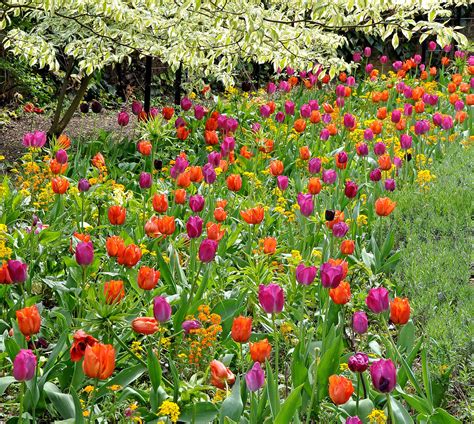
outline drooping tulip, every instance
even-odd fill
[[[231,370],[225,366],[222,362],[216,360],[212,360],[210,364],[211,378],[211,384],[220,389],[224,390],[226,387],[226,385],[229,386],[233,385],[235,381],[235,377]]]

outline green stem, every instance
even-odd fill
[[[359,372],[357,372],[357,389],[356,406],[356,416],[359,416],[359,409],[360,391],[360,381],[361,377]]]
[[[391,424],[396,424],[396,422],[394,416],[393,407],[392,409],[390,394],[387,393],[386,395],[388,412]]]
[[[23,416],[23,405],[25,388],[25,384],[26,383],[22,382],[20,384],[20,399],[19,414],[19,418],[18,423],[21,424],[23,423],[22,414]]]
[[[277,386],[278,388],[279,374],[279,335],[277,329],[276,321],[275,318],[275,314],[273,313],[272,315],[273,331],[275,347],[275,374]]]

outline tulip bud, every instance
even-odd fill
[[[162,296],[158,296],[154,298],[154,305],[153,309],[155,318],[158,322],[162,323],[166,322],[170,319],[171,315],[171,307],[167,300]]]
[[[279,313],[283,310],[284,302],[284,293],[282,288],[276,284],[272,283],[266,286],[264,285],[259,285],[259,291],[258,295],[260,304],[262,308],[266,313],[270,314],[275,313]]]
[[[35,355],[32,350],[26,349],[20,349],[13,362],[13,374],[14,378],[18,381],[26,381],[30,380],[34,377],[36,369],[37,363],[37,359]]]
[[[9,260],[8,263],[8,271],[11,279],[13,283],[22,283],[26,281],[27,277],[27,271],[28,267],[27,264],[17,260]]]
[[[256,391],[263,387],[265,379],[265,374],[261,367],[259,362],[255,362],[251,370],[246,373],[245,377],[247,388],[251,391]]]
[[[348,366],[351,371],[356,372],[362,373],[363,372],[367,369],[369,364],[369,360],[368,356],[364,353],[359,352],[349,357],[348,364]]]
[[[102,106],[100,102],[96,100],[93,100],[91,104],[91,108],[92,112],[93,112],[97,114],[101,112],[102,108]]]
[[[190,216],[186,224],[186,228],[187,232],[189,238],[199,238],[202,233],[203,224],[203,220],[198,216]]]
[[[370,289],[367,297],[366,298],[366,304],[371,311],[375,313],[380,313],[386,311],[389,307],[389,300],[388,289],[381,287],[378,288]]]
[[[147,189],[151,187],[152,185],[152,178],[151,174],[146,172],[143,172],[140,174],[139,181],[140,188],[145,189]]]
[[[55,157],[58,163],[63,164],[67,163],[68,159],[68,155],[66,151],[63,149],[61,149],[57,151]]]
[[[88,180],[84,178],[83,178],[79,180],[78,185],[78,190],[81,192],[87,192],[90,188],[91,186]]]
[[[396,369],[394,363],[389,359],[385,360],[381,359],[372,364],[370,368],[370,372],[373,384],[375,389],[380,392],[385,393],[389,393],[395,388],[396,384]]]
[[[353,329],[356,333],[360,334],[364,334],[367,331],[368,327],[368,321],[366,313],[361,311],[360,311],[353,313],[352,323]]]
[[[80,111],[85,114],[89,112],[89,104],[85,102],[84,102],[80,104]]]
[[[94,257],[94,253],[93,246],[91,242],[81,242],[77,244],[75,254],[76,260],[78,264],[82,266],[86,266],[90,265],[93,261]]]
[[[215,240],[205,239],[203,239],[200,245],[198,255],[201,262],[207,263],[211,262],[215,257],[218,245],[218,244]]]
[[[278,188],[282,191],[286,190],[288,187],[288,178],[289,177],[280,175],[281,176],[277,176],[277,184]]]
[[[117,119],[118,125],[124,127],[128,125],[129,123],[129,116],[127,112],[123,111],[119,113],[118,114]]]

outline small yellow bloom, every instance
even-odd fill
[[[371,413],[368,416],[370,424],[384,424],[387,422],[387,418],[383,410],[381,410],[373,409]]]
[[[90,385],[87,386],[82,390],[87,393],[88,393],[88,394],[93,392],[94,390],[94,386]]]
[[[158,415],[162,415],[169,416],[170,420],[174,423],[178,421],[180,414],[180,410],[179,406],[175,403],[171,401],[165,400],[160,407],[158,413]]]

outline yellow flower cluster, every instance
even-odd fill
[[[384,424],[387,422],[387,418],[383,410],[381,410],[373,409],[371,413],[368,416],[370,424]]]
[[[10,259],[12,254],[12,250],[7,246],[7,240],[6,236],[7,232],[7,226],[3,224],[0,224],[0,259]]]
[[[171,401],[167,400],[165,400],[162,404],[159,409],[158,414],[162,416],[167,416],[170,418],[171,422],[175,423],[178,421],[180,414],[180,410],[179,406],[175,403]]]
[[[368,221],[368,217],[365,215],[361,214],[357,216],[357,221],[356,219],[357,224],[359,227],[365,225],[367,225]]]
[[[420,187],[428,189],[428,184],[435,179],[436,179],[436,175],[431,174],[430,170],[426,169],[427,170],[422,170],[418,172],[416,180]]]

